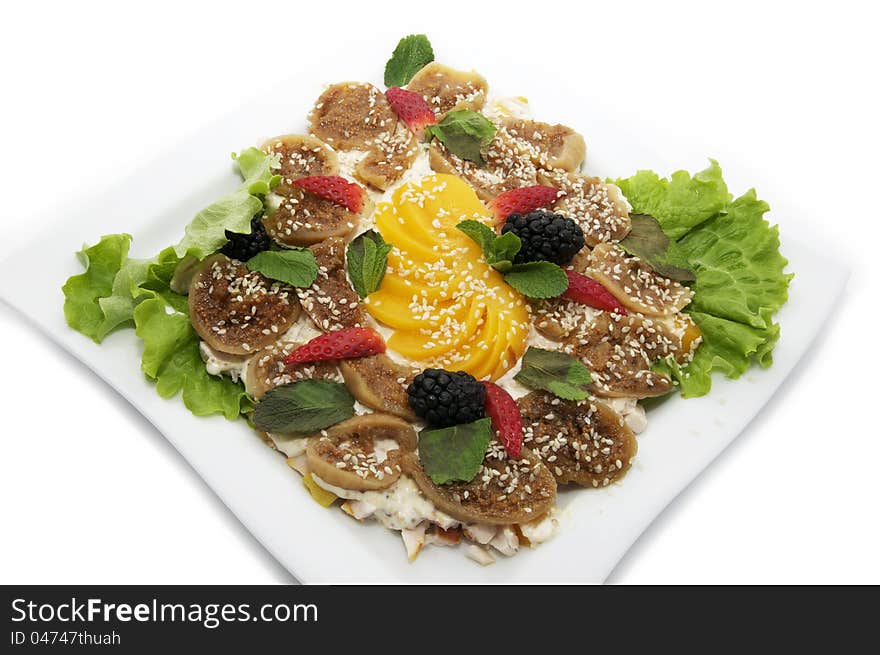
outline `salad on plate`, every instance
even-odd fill
[[[716,161],[695,175],[679,170],[666,179],[647,169],[613,181],[585,173],[586,139],[571,127],[539,121],[523,97],[493,97],[483,76],[439,64],[424,34],[402,38],[385,67],[384,88],[350,80],[327,86],[308,113],[306,130],[274,137],[233,156],[243,182],[190,218],[179,241],[147,260],[129,257],[131,235],[110,234],[78,253],[85,269],[63,285],[67,324],[99,343],[113,331],[133,328],[143,345],[141,369],[162,397],[178,396],[192,413],[245,420],[265,443],[283,455],[316,502],[400,532],[410,561],[426,546],[461,546],[468,557],[484,565],[550,539],[564,524],[556,496],[564,487],[590,493],[624,482],[638,450],[638,434],[648,429],[647,401],[678,393],[687,399],[710,393],[714,371],[736,379],[754,364],[768,368],[781,330],[772,317],[786,301],[789,280],[777,230],[763,218],[770,207],[751,190],[734,198]]]

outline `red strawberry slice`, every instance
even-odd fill
[[[516,459],[520,458],[523,439],[523,427],[522,418],[518,407],[512,396],[499,386],[491,382],[483,382],[486,392],[485,409],[502,444],[505,448],[509,457]]]
[[[626,316],[627,310],[602,284],[595,280],[571,270],[565,271],[569,281],[569,287],[562,296],[597,309],[615,312]]]
[[[365,192],[363,188],[356,184],[351,182],[340,176],[311,176],[295,180],[293,184],[322,198],[344,207],[354,213],[359,213],[363,210]]]
[[[500,224],[512,213],[526,214],[539,208],[547,206],[557,198],[561,192],[553,187],[537,185],[509,190],[503,193],[490,202],[489,206],[496,218],[496,224]]]
[[[437,123],[435,114],[423,96],[417,93],[406,90],[399,87],[391,87],[385,93],[387,100],[396,114],[406,123],[410,130],[420,137],[424,134],[424,127]]]
[[[356,358],[385,352],[386,348],[385,342],[379,333],[369,328],[347,328],[319,335],[292,351],[285,359],[285,364],[290,365],[299,363]]]

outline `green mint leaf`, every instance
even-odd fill
[[[485,165],[485,161],[480,150],[489,143],[495,135],[496,129],[495,125],[480,113],[469,110],[456,110],[448,113],[440,123],[426,127],[426,139],[437,138],[449,151],[462,159],[471,161],[480,166]]]
[[[287,249],[278,251],[262,251],[247,261],[247,267],[252,271],[258,272],[268,278],[286,283],[292,286],[303,288],[311,286],[317,277],[318,269],[314,255],[310,249]]]
[[[420,69],[435,60],[433,49],[426,35],[422,34],[405,36],[400,40],[386,65],[384,75],[384,82],[386,87],[405,86]]]
[[[514,265],[504,276],[505,282],[524,295],[530,298],[549,298],[559,296],[568,289],[568,279],[563,269],[552,262],[540,261]]]
[[[354,413],[354,399],[344,384],[325,380],[304,380],[280,386],[271,390],[257,403],[253,416],[253,421],[256,426],[264,431],[306,436],[310,433],[330,426],[352,417]]]
[[[675,246],[663,230],[655,217],[645,214],[630,214],[632,228],[628,234],[619,244],[624,251],[631,255],[638,257],[651,267],[657,274],[681,282],[692,282],[696,279],[694,273],[688,269],[671,263],[676,257]]]
[[[418,448],[420,461],[425,471],[434,483],[440,485],[454,481],[471,482],[481,469],[485,454],[492,437],[491,421],[487,417],[474,422],[440,429],[424,429],[419,434]]]
[[[242,152],[235,158],[243,179],[242,183],[237,190],[222,197],[200,211],[185,228],[185,235],[175,247],[178,256],[182,257],[189,253],[200,260],[217,251],[227,242],[226,231],[243,234],[251,234],[251,220],[263,207],[262,197],[277,185],[281,177],[273,172],[277,161],[277,157],[270,157],[255,147],[251,147]]]
[[[487,263],[504,274],[513,267],[512,261],[521,248],[521,242],[518,236],[512,233],[498,236],[492,228],[485,224],[475,220],[466,220],[459,223],[456,227],[479,245],[482,250]]]
[[[484,223],[474,220],[466,220],[457,224],[455,227],[464,233],[481,247],[484,254],[488,252],[497,236],[494,230]]]
[[[486,254],[487,262],[498,270],[504,273],[510,270],[513,265],[512,263],[515,257],[519,253],[522,244],[520,238],[511,231],[496,238],[492,242],[490,251]]]
[[[576,401],[586,399],[590,393],[585,387],[593,381],[590,372],[580,361],[565,353],[533,347],[529,347],[523,357],[521,369],[513,378],[529,388],[544,390],[566,400]]]
[[[393,248],[393,244],[385,242],[381,235],[373,230],[368,230],[357,237],[348,245],[346,256],[348,275],[353,286],[360,297],[364,298],[379,289],[387,268],[387,256]]]

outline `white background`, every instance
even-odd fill
[[[608,90],[603,113],[613,112],[636,133],[646,123],[666,158],[692,170],[705,164],[705,155],[720,159],[734,193],[754,185],[775,209],[771,217],[847,261],[853,273],[843,298],[814,298],[837,308],[812,351],[755,422],[648,530],[610,578],[615,583],[783,583],[880,582],[878,389],[877,302],[878,221],[878,19],[869,3],[576,3],[534,3],[514,11],[512,2],[355,3],[315,3],[319,11],[289,1],[275,4],[247,3],[17,3],[5,9],[0,28],[0,159],[2,248],[12,250],[45,228],[28,218],[53,207],[54,220],[64,221],[66,208],[112,184],[174,142],[307,66],[320,66],[322,50],[346,48],[347,35],[367,35],[389,52],[401,35],[427,31],[438,52],[464,52],[478,69],[482,52],[504,48],[511,63],[537,60],[566,73],[572,85],[589,84]],[[292,581],[146,421],[81,365],[0,306],[3,364],[0,392],[5,408],[0,436],[0,583],[267,583]]]

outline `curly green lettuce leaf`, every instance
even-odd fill
[[[732,379],[738,379],[754,362],[766,369],[772,365],[772,350],[779,338],[780,329],[778,324],[771,324],[766,328],[757,328],[737,322],[693,311],[691,315],[703,334],[703,341],[692,360],[687,366],[680,366],[671,357],[655,366],[655,370],[668,374],[678,382],[683,398],[704,396],[711,388],[711,372],[718,371]]]
[[[95,245],[85,247],[77,254],[85,269],[83,273],[69,277],[62,289],[65,298],[64,312],[68,325],[99,343],[113,330],[132,321],[138,286],[145,278],[148,260],[128,260],[131,236],[127,234],[104,235]]]
[[[276,162],[275,158],[264,153],[255,147],[251,147],[234,157],[244,182],[235,191],[220,198],[200,211],[196,215],[186,227],[184,236],[175,247],[175,252],[181,257],[189,254],[201,259],[217,251],[227,242],[226,231],[243,234],[249,234],[251,230],[251,220],[263,207],[263,197],[276,186],[280,180],[280,176],[273,172]]]
[[[722,176],[721,168],[715,160],[710,160],[710,166],[692,176],[684,170],[673,173],[669,179],[660,178],[654,171],[643,170],[628,178],[615,180],[615,184],[620,188],[637,213],[648,214],[657,218],[665,233],[672,239],[677,240],[691,230],[724,210],[731,198]]]
[[[771,323],[771,315],[788,300],[788,284],[793,276],[783,273],[788,261],[780,254],[778,227],[769,225],[763,216],[769,209],[768,203],[758,199],[753,188],[727,206],[726,214],[714,217],[679,240],[677,254],[685,259],[696,274],[696,281],[692,287],[695,293],[690,310],[739,322],[757,328],[767,328]]]
[[[157,391],[163,398],[170,398],[181,392],[184,404],[194,415],[201,416],[219,413],[231,420],[254,407],[240,383],[208,374],[199,352],[199,339],[190,322],[186,297],[171,291],[169,284],[178,261],[172,248],[161,252],[156,261],[148,267],[144,288],[148,298],[139,303],[134,310],[135,333],[143,340],[144,347],[140,366],[146,376],[155,382]]]
[[[754,363],[766,368],[772,364],[772,352],[781,330],[772,317],[787,300],[791,275],[784,272],[788,261],[781,255],[778,228],[770,225],[763,217],[770,207],[751,190],[732,201],[716,161],[710,167],[692,177],[681,170],[665,181],[652,172],[642,171],[630,178],[617,181],[636,212],[654,215],[666,235],[672,240],[665,254],[669,264],[686,268],[694,273],[694,298],[685,311],[689,312],[702,333],[702,341],[690,363],[682,367],[670,359],[655,367],[677,380],[684,398],[705,395],[711,389],[711,372],[718,371],[732,379],[738,378]]]

